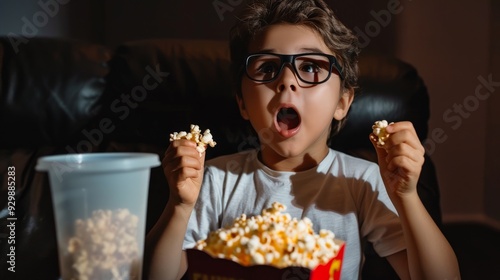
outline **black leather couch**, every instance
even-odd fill
[[[226,42],[158,39],[123,43],[114,50],[102,45],[61,38],[34,38],[15,46],[6,36],[0,39],[0,176],[1,180],[0,241],[0,279],[59,279],[55,232],[50,192],[46,175],[33,170],[38,158],[49,154],[128,151],[157,153],[161,157],[169,142],[169,133],[187,129],[192,122],[211,130],[218,143],[215,148],[208,149],[207,158],[255,147],[257,139],[248,134],[247,124],[240,118],[230,87],[228,52]],[[376,160],[368,135],[375,120],[386,119],[391,121],[412,120],[422,140],[426,138],[429,113],[429,99],[425,85],[413,67],[394,58],[365,54],[360,57],[360,89],[349,114],[346,128],[331,142],[334,148],[371,160]],[[419,194],[435,221],[440,225],[439,190],[432,161],[427,158],[418,187]],[[168,198],[167,186],[161,168],[153,168],[149,192],[147,230],[154,224]],[[4,269],[10,251],[8,222],[7,185],[8,167],[15,167],[16,188],[15,193],[15,274]],[[365,279],[390,279],[391,270],[368,247],[366,264],[364,270]]]

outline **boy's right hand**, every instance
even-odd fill
[[[162,161],[163,170],[167,180],[170,190],[170,200],[176,205],[181,205],[191,207],[193,207],[198,197],[203,178],[205,156],[206,152],[200,155],[196,148],[196,143],[192,141],[184,139],[180,139],[171,142],[165,153],[165,155]]]

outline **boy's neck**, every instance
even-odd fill
[[[258,159],[265,165],[269,168],[276,171],[289,171],[298,172],[308,170],[317,167],[322,160],[327,156],[329,150],[327,146],[326,149],[320,152],[313,154],[307,153],[293,157],[283,157],[273,153],[272,155],[264,153],[263,154],[261,149],[258,153]]]

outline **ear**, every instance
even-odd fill
[[[249,120],[249,118],[247,110],[246,110],[244,102],[242,97],[238,95],[236,95],[236,101],[237,101],[241,116],[246,120]]]
[[[334,113],[334,118],[337,120],[341,120],[346,116],[351,105],[354,97],[354,89],[350,88],[352,89],[347,89],[343,92],[341,97],[340,98]]]

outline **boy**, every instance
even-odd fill
[[[411,123],[401,121],[386,128],[391,135],[383,147],[377,146],[375,136],[370,135],[378,156],[379,166],[329,149],[327,140],[340,129],[353,99],[357,72],[357,40],[348,29],[337,20],[333,13],[322,0],[293,1],[257,0],[250,5],[231,32],[231,56],[237,100],[241,115],[251,123],[260,140],[260,149],[221,157],[204,162],[204,154],[200,157],[193,141],[178,140],[171,143],[165,154],[163,165],[170,189],[170,197],[163,214],[148,237],[149,244],[153,246],[149,279],[180,279],[187,269],[187,265],[184,249],[192,247],[196,241],[206,237],[209,232],[228,224],[241,214],[256,215],[276,201],[286,205],[288,213],[293,217],[311,219],[317,231],[328,228],[347,243],[342,270],[342,279],[358,279],[362,262],[362,242],[369,239],[380,256],[386,257],[402,279],[460,279],[458,265],[452,248],[429,216],[417,195],[416,186],[423,162],[424,150]]]

